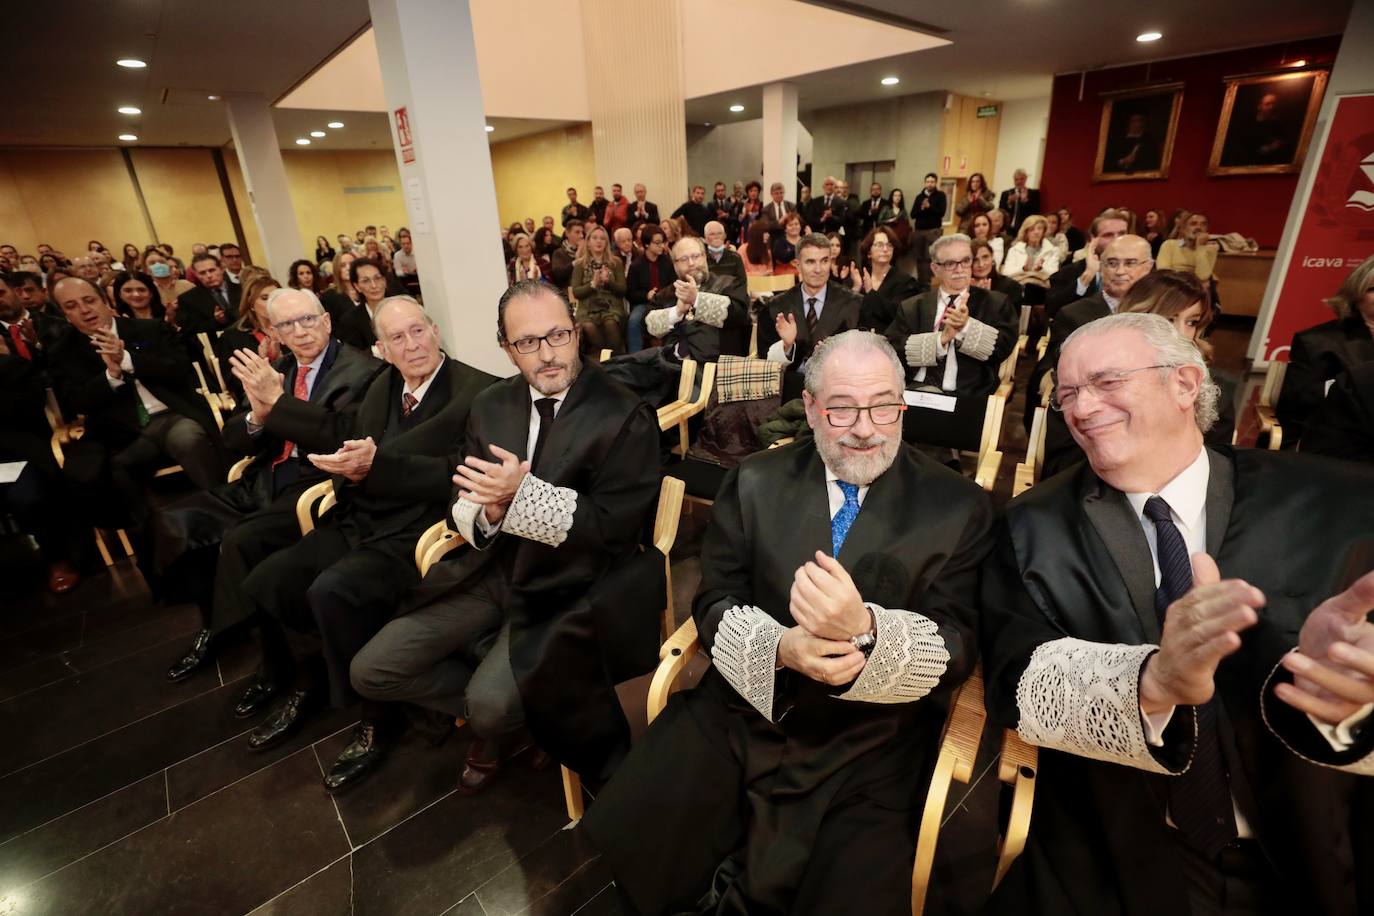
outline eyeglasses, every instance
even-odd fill
[[[972,257],[967,257],[957,260],[947,260],[933,262],[942,269],[951,270],[957,268],[968,269],[972,263]]]
[[[692,252],[673,259],[674,263],[683,264],[692,263],[700,260],[704,260],[704,255],[698,252]]]
[[[1135,373],[1152,369],[1172,369],[1177,367],[1169,365],[1159,364],[1127,370],[1107,370],[1089,377],[1083,384],[1075,386],[1056,386],[1051,394],[1050,405],[1054,410],[1062,412],[1072,406],[1081,391],[1093,391],[1099,398],[1120,391]]]
[[[314,328],[321,318],[321,314],[311,314],[292,319],[286,320],[272,325],[272,327],[279,335],[286,335],[298,326],[303,330],[310,330]]]
[[[882,238],[873,242],[870,247],[872,249],[888,249],[892,248],[892,244]]]
[[[556,329],[541,337],[524,337],[511,342],[510,345],[519,353],[528,354],[537,352],[545,341],[552,348],[557,348],[565,346],[570,342],[574,333],[572,329],[561,328]]]
[[[1150,263],[1150,259],[1127,259],[1109,258],[1102,262],[1105,267],[1110,270],[1116,270],[1124,268],[1128,270],[1134,269],[1140,265]]]
[[[892,404],[882,404],[865,407],[845,406],[821,409],[820,413],[825,416],[832,427],[841,428],[852,427],[857,423],[860,413],[867,412],[873,425],[889,425],[898,421],[903,413],[908,409],[906,404],[894,403]]]
[[[370,276],[362,278],[356,278],[353,282],[357,285],[364,285],[385,284],[385,278],[379,275],[376,276]]]

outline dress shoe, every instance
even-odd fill
[[[244,692],[234,708],[234,715],[238,718],[245,718],[250,717],[261,711],[270,700],[278,694],[280,687],[275,680],[264,675],[257,675]]]
[[[361,721],[355,728],[353,739],[333,763],[324,779],[324,786],[329,793],[337,793],[361,782],[379,766],[387,751],[388,744],[380,738],[377,727],[373,722]]]
[[[167,671],[167,680],[174,682],[180,682],[209,663],[211,656],[211,649],[212,635],[210,630],[202,629],[197,633],[189,651]]]
[[[306,690],[295,690],[288,695],[283,703],[274,710],[269,717],[250,733],[249,742],[250,750],[258,751],[265,750],[280,744],[299,731],[305,720],[316,705],[315,694]]]
[[[510,753],[502,756],[494,752],[484,739],[476,739],[470,747],[465,758],[465,765],[460,775],[456,790],[459,794],[469,796],[475,795],[485,790],[504,768],[505,764],[531,749],[533,745],[527,742],[521,744]]]
[[[65,561],[59,561],[50,565],[48,573],[48,589],[55,594],[64,594],[72,590],[79,582],[81,577],[79,572],[73,564]]]

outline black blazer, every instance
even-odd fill
[[[644,223],[650,223],[656,225],[660,222],[659,212],[656,204],[646,200],[644,204],[645,216],[641,217],[638,213],[639,206],[638,201],[630,199],[629,224],[632,229]]]
[[[44,411],[48,381],[39,361],[26,359],[11,352],[0,356],[0,461],[17,459],[32,460],[45,457],[51,461],[50,444],[51,430]]]
[[[650,269],[650,260],[645,256],[632,261],[626,275],[626,300],[633,305],[649,302],[649,294],[651,290]],[[677,278],[676,270],[670,255],[665,251],[658,259],[658,290],[672,290],[672,284]]]
[[[700,291],[726,296],[729,300],[729,310],[723,326],[718,328],[699,320],[679,321],[664,339],[664,344],[677,353],[679,342],[683,345],[687,356],[698,361],[715,361],[723,354],[743,356],[747,354],[751,327],[746,286],[732,277],[721,275],[708,275],[706,282],[699,287]],[[659,294],[664,307],[672,303],[668,294],[673,291],[670,286]]]
[[[1016,193],[1014,188],[1001,193],[998,207],[1008,214],[1008,221],[1010,232],[1014,235],[1029,216],[1042,214],[1040,189],[1027,188],[1027,202],[1019,207],[1012,201]]]
[[[1353,368],[1335,380],[1322,404],[1307,422],[1301,449],[1307,453],[1319,454],[1374,465],[1374,362],[1367,362]]]
[[[992,291],[970,286],[968,302],[969,317],[996,330],[996,340],[989,356],[984,360],[977,359],[960,350],[954,350],[959,365],[955,393],[959,397],[985,397],[995,391],[999,383],[999,368],[1015,344],[1018,326],[1018,318],[1004,295]],[[909,336],[933,333],[935,317],[939,306],[939,290],[933,289],[902,302],[892,323],[884,332],[908,371],[908,384],[919,367],[910,365],[905,351]],[[940,385],[944,370],[943,360],[927,368],[925,384]]]
[[[806,307],[803,288],[798,284],[769,300],[767,311],[760,314],[758,325],[758,353],[760,358],[766,358],[769,348],[779,340],[775,325],[777,318],[784,313],[792,315],[798,325],[792,368],[797,369],[809,358],[816,345],[828,337],[860,326],[862,299],[841,283],[832,280],[827,282],[824,307],[817,323],[814,339],[809,333],[805,317]]]
[[[1284,442],[1297,442],[1302,436],[1308,419],[1322,403],[1325,395],[1325,383],[1359,365],[1374,361],[1374,339],[1365,323],[1357,315],[1346,319],[1327,322],[1294,334],[1284,382],[1276,408],[1277,415],[1284,428]]]
[[[192,336],[201,332],[213,333],[225,329],[238,319],[241,293],[240,285],[225,278],[228,306],[224,308],[225,320],[221,322],[214,318],[215,307],[222,305],[216,295],[206,288],[198,285],[180,295],[177,300],[177,324],[184,334]]]
[[[733,277],[747,287],[747,276],[743,260],[738,253],[727,248],[721,255],[719,261],[715,260],[708,251],[707,256],[709,271],[712,275],[720,275]]]
[[[142,432],[138,417],[138,394],[131,378],[117,388],[110,387],[104,363],[86,336],[73,328],[49,350],[49,372],[64,414],[70,419],[85,414],[85,438],[96,440],[112,449],[119,449],[133,442]],[[205,399],[196,392],[190,362],[183,347],[165,322],[115,317],[116,330],[130,356],[134,369],[133,376],[169,409],[200,424],[216,444],[222,438]]]
[[[331,317],[336,336],[341,320],[356,303],[337,289],[331,288],[324,291],[319,297],[322,305]]]
[[[804,217],[811,231],[825,233],[837,231],[844,225],[848,211],[848,203],[847,199],[836,194],[832,196],[829,208],[830,212],[830,218],[824,218],[824,214],[827,209],[824,195],[814,196],[808,203]]]
[[[335,336],[341,341],[361,350],[369,351],[377,341],[372,324],[372,320],[364,304],[355,304],[352,308],[345,312],[335,327]]]
[[[858,327],[883,334],[891,324],[902,301],[925,292],[930,287],[917,278],[893,265],[889,270],[879,287],[863,295]]]
[[[1295,646],[1300,628],[1312,609],[1369,569],[1374,548],[1374,475],[1360,467],[1312,457],[1230,448],[1208,451],[1211,469],[1206,500],[1206,544],[1224,578],[1243,578],[1265,593],[1259,624],[1242,634],[1242,648],[1219,665],[1216,687],[1224,709],[1222,736],[1235,799],[1276,871],[1276,909],[1344,916],[1369,912],[1374,903],[1374,783],[1303,760],[1298,753],[1327,765],[1345,765],[1374,751],[1374,733],[1366,729],[1349,754],[1336,756],[1304,716],[1274,699],[1269,679],[1281,655]],[[1122,493],[1105,484],[1085,465],[1041,483],[1010,503],[982,582],[982,653],[987,706],[992,720],[1011,729],[1021,720],[1015,689],[1036,647],[1064,637],[1111,644],[1159,643],[1152,560],[1142,526]],[[998,888],[987,911],[1002,914],[1136,914],[1188,912],[1186,870],[1165,817],[1165,776],[1052,750],[1040,750],[1036,805],[1026,849]],[[1192,752],[1193,708],[1183,706],[1175,714],[1154,757],[1171,768],[1182,768]]]
[[[1056,271],[1050,278],[1050,287],[1046,294],[1046,313],[1051,319],[1062,308],[1082,298],[1077,291],[1077,284],[1086,266],[1086,259],[1071,260]],[[1100,291],[1100,281],[1095,277],[1088,288],[1087,295],[1090,296]]]

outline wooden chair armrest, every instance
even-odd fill
[[[327,479],[310,487],[302,493],[297,502],[296,513],[299,528],[303,537],[315,529],[315,515],[311,512],[317,500],[322,502],[319,512],[321,516],[326,509],[334,504],[333,491],[333,480]],[[329,496],[329,502],[327,507],[322,500]]]
[[[691,403],[686,401],[675,401],[657,409],[657,414],[660,430],[665,431],[677,425],[679,416],[682,412],[691,408]]]
[[[601,349],[599,356],[599,362],[603,363],[609,360],[613,354],[612,349]]]
[[[245,470],[250,466],[254,459],[253,456],[246,456],[233,463],[228,470],[226,480],[231,483],[241,479]]]
[[[1012,789],[1012,801],[1006,827],[999,843],[999,853],[993,888],[999,884],[1012,863],[1024,849],[1030,825],[1038,763],[1038,749],[1020,739],[1014,730],[1004,730],[1002,750],[999,766],[999,780]]]
[[[768,446],[769,450],[782,447],[795,441],[795,436],[790,436],[779,439]]]
[[[444,556],[466,543],[464,539],[457,532],[446,529],[440,533],[439,537],[427,550],[419,565],[419,570],[422,578],[426,575],[430,568]]]
[[[980,457],[975,476],[975,482],[987,492],[991,493],[994,487],[1004,455],[1000,450],[993,450]]]
[[[670,553],[678,533],[682,506],[685,493],[685,484],[680,478],[665,476],[662,480],[654,527],[654,545],[666,558]]]
[[[218,428],[222,430],[224,425],[223,418],[220,408],[221,404],[218,393],[211,392],[199,363],[192,361],[192,367],[200,384],[197,391],[204,399]]]
[[[1283,441],[1283,436],[1282,425],[1275,421],[1269,431],[1268,449],[1276,451],[1280,449]]]
[[[661,713],[674,688],[675,681],[692,659],[700,652],[701,648],[694,619],[689,617],[677,631],[664,642],[660,649],[660,662],[651,681],[647,706],[647,717],[650,724]]]
[[[444,519],[435,523],[423,532],[417,541],[414,553],[414,559],[417,569],[421,568],[424,557],[430,547],[437,541],[439,537],[448,527],[448,520]]]
[[[1018,463],[1015,467],[1012,491],[1012,497],[1017,496],[1034,485],[1034,469],[1029,463]]]

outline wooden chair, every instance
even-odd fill
[[[321,517],[333,507],[337,502],[332,479],[325,479],[305,490],[297,500],[296,515],[302,538],[313,531],[317,519]]]
[[[797,282],[796,275],[791,274],[779,275],[747,276],[747,291],[751,300],[759,298],[766,294],[768,296],[791,289]]]
[[[1017,365],[1028,344],[1028,324],[1031,314],[1032,306],[1022,305],[1019,323],[1018,336],[1012,350],[999,368],[999,386],[995,394],[1009,400],[1013,390]]]
[[[975,482],[987,492],[992,492],[1004,455],[999,448],[1003,416],[1005,411],[1006,399],[999,394],[995,393],[988,397],[987,407],[984,414],[984,420],[975,476]]]
[[[689,430],[689,420],[704,411],[714,387],[717,365],[711,361],[701,364],[702,373],[700,387],[694,399],[692,395],[698,365],[693,359],[683,359],[682,371],[677,400],[658,409],[658,418],[661,431],[666,431],[674,426],[678,427],[679,443],[672,449],[672,453],[685,457],[690,447]]]
[[[1269,359],[1255,412],[1260,436],[1268,436],[1268,449],[1277,450],[1282,446],[1283,432],[1276,414],[1276,406],[1282,387],[1288,364],[1275,359]]]
[[[225,382],[220,361],[214,349],[208,332],[200,332],[197,336],[206,360],[206,364],[210,366],[218,384],[218,398],[221,408],[226,411],[233,411],[235,407],[235,400]]]
[[[608,361],[612,356],[614,352],[610,349],[602,349],[599,354],[599,362],[604,363]]]
[[[233,463],[229,469],[226,477],[226,481],[231,483],[241,479],[243,474],[252,463],[255,456],[246,456]]]
[[[1027,447],[1026,460],[1016,466],[1012,492],[1012,496],[1017,496],[1037,482],[1043,467],[1046,429],[1048,418],[1048,408],[1039,405],[1035,410]]]

